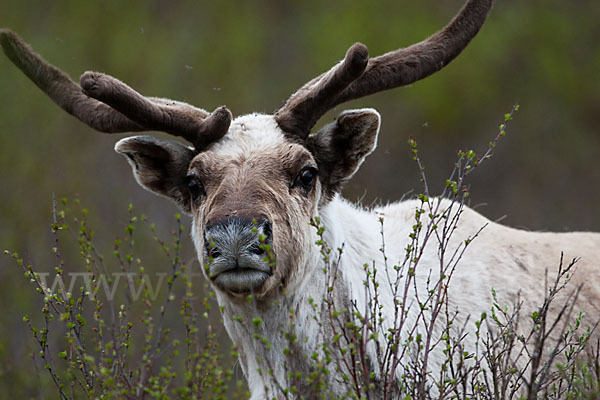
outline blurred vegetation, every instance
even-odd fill
[[[459,58],[438,74],[413,85],[348,103],[326,115],[321,124],[334,118],[343,108],[375,107],[383,116],[379,147],[344,191],[347,198],[367,205],[397,200],[420,185],[407,141],[409,135],[417,138],[432,188],[441,190],[458,149],[484,149],[504,114],[517,101],[522,105],[508,137],[501,143],[493,161],[472,176],[472,205],[492,220],[506,216],[502,223],[534,230],[600,230],[600,134],[600,3],[592,0],[569,2],[562,0],[499,1],[480,34]],[[292,91],[339,60],[352,42],[363,41],[373,56],[420,40],[443,26],[462,5],[462,0],[382,1],[283,2],[272,0],[237,2],[106,1],[102,2],[3,0],[0,26],[11,27],[47,59],[76,78],[89,68],[110,73],[143,93],[186,101],[210,110],[224,103],[237,115],[254,111],[272,112]],[[111,149],[119,136],[99,135],[56,107],[2,55],[0,59],[0,248],[15,250],[40,270],[52,271],[54,261],[51,251],[52,196],[78,196],[92,211],[90,222],[106,228],[97,240],[110,248],[114,234],[128,224],[127,205],[130,201],[159,226],[172,230],[174,205],[143,190],[134,181],[127,163]],[[0,395],[9,398],[38,398],[49,378],[31,373],[34,347],[20,318],[38,307],[26,280],[10,260],[0,257],[0,301],[4,310],[0,322]],[[167,267],[158,262],[146,268],[157,272]],[[193,245],[186,243],[187,258],[193,259]]]

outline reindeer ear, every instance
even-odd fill
[[[308,137],[307,144],[316,160],[319,167],[319,176],[324,189],[324,193],[329,197],[340,191],[344,183],[352,177],[364,160],[375,148],[380,126],[380,114],[373,109],[360,109],[358,110],[348,110],[341,113],[333,123],[327,125]]]
[[[189,166],[195,154],[193,150],[177,142],[162,140],[149,136],[135,136],[120,140],[115,146],[115,151],[125,156],[132,167],[137,182],[143,187],[152,192],[172,199],[186,212],[190,212],[190,197],[187,187],[186,178]]]

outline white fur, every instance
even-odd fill
[[[491,222],[472,210],[466,209],[455,235],[457,243],[473,235],[485,224],[489,224],[472,243],[451,281],[449,302],[452,311],[459,311],[456,325],[462,325],[469,315],[477,319],[483,311],[489,314],[492,303],[490,291],[493,287],[498,292],[501,305],[512,305],[518,294],[524,303],[524,319],[534,307],[540,306],[544,295],[544,274],[546,269],[553,272],[559,264],[561,250],[565,252],[565,261],[571,257],[581,257],[574,285],[585,282],[596,291],[600,276],[598,265],[600,233],[543,233],[527,232],[510,228]],[[228,303],[226,298],[219,296],[219,304],[225,305],[224,318],[227,330],[248,361],[245,370],[252,393],[252,399],[265,399],[264,386],[271,387],[271,394],[278,392],[257,370],[273,368],[275,377],[281,382],[285,382],[285,377],[283,352],[288,343],[281,333],[281,328],[287,326],[289,307],[296,310],[293,324],[305,354],[310,354],[319,347],[318,326],[312,318],[314,312],[308,305],[308,298],[321,299],[325,296],[326,283],[321,270],[323,265],[318,263],[313,266],[312,278],[300,289],[287,295],[280,305],[264,309],[237,307]],[[362,211],[338,197],[320,211],[326,229],[325,238],[332,248],[345,247],[338,274],[351,284],[344,296],[357,302],[359,310],[364,308],[364,263],[384,264],[379,250],[381,244],[379,215],[383,215],[388,256],[392,264],[400,260],[411,230],[410,221],[419,205],[418,201],[407,201],[390,205],[374,212]],[[421,262],[417,273],[419,289],[423,294],[427,276],[431,270],[435,273],[439,261],[434,244]],[[268,353],[259,342],[252,338],[252,318],[257,316],[268,323],[261,332],[269,338],[272,348]],[[381,301],[389,316],[387,323],[391,325],[394,305],[384,274],[380,272]],[[531,259],[530,271],[525,271],[517,265],[512,247],[523,245],[528,248],[528,253],[522,255],[526,262]],[[588,323],[598,318],[598,303],[590,304],[586,298],[579,304],[588,307]],[[430,366],[433,371],[442,364],[443,354],[437,352],[432,355]],[[475,325],[471,323],[467,342],[474,341],[473,330]],[[234,315],[244,317],[242,324],[231,320]],[[263,362],[258,361],[258,356],[263,357]]]
[[[501,304],[512,304],[519,294],[524,302],[524,311],[528,312],[540,304],[544,296],[544,275],[547,269],[552,278],[564,250],[566,262],[574,257],[581,257],[574,285],[586,282],[588,298],[580,302],[589,314],[588,321],[595,321],[600,315],[597,284],[600,280],[600,233],[539,233],[513,229],[490,221],[471,209],[465,208],[451,241],[450,253],[486,226],[469,247],[454,273],[449,290],[450,311],[459,311],[457,323],[463,323],[469,315],[477,318],[483,312],[489,312],[492,302],[490,292],[493,287],[498,292]],[[327,279],[322,271],[325,265],[317,247],[315,229],[307,224],[311,216],[305,216],[306,223],[298,226],[298,240],[302,240],[304,253],[295,257],[303,262],[299,270],[303,274],[287,292],[265,301],[248,302],[233,300],[227,295],[217,291],[218,303],[222,306],[225,326],[232,340],[239,346],[241,365],[248,380],[253,400],[265,398],[265,388],[269,389],[269,396],[281,394],[265,371],[272,369],[274,378],[285,387],[286,377],[284,350],[289,344],[282,331],[294,326],[302,353],[308,355],[317,350],[322,339],[308,299],[321,300],[326,294]],[[324,238],[331,249],[343,248],[337,278],[345,283],[338,294],[346,301],[355,301],[359,309],[365,309],[364,264],[375,265],[381,271],[378,275],[381,291],[381,302],[388,317],[384,323],[391,327],[394,307],[392,295],[383,267],[385,263],[380,249],[382,244],[379,218],[383,218],[384,234],[388,267],[402,262],[414,221],[415,212],[421,203],[416,200],[404,201],[373,210],[364,210],[336,196],[317,211],[325,229]],[[265,152],[286,141],[271,116],[254,115],[237,118],[225,138],[211,146],[210,151],[220,156],[234,158],[248,158],[255,154]],[[439,274],[438,242],[432,241],[424,253],[416,273],[416,290],[424,293],[428,276]],[[193,234],[197,248],[202,249],[202,227],[194,226]],[[443,354],[433,353],[430,365],[433,371],[441,365]],[[258,332],[269,339],[269,348],[252,336]],[[343,389],[331,378],[330,389],[340,395]],[[256,316],[263,321],[257,330],[252,322]],[[467,342],[473,342],[472,328],[468,328]],[[442,199],[441,210],[449,207],[451,203]]]
[[[316,163],[305,147],[288,140],[270,115],[252,114],[236,118],[224,138],[212,144],[191,162],[209,166],[218,180],[210,174],[205,175],[207,191],[214,194],[224,187],[237,195],[262,189],[261,204],[247,204],[250,208],[268,216],[273,224],[273,241],[279,267],[264,285],[266,289],[249,302],[242,296],[216,290],[217,301],[223,310],[223,319],[227,332],[239,349],[240,361],[254,400],[270,397],[283,398],[279,387],[288,388],[287,373],[295,368],[286,363],[299,362],[298,368],[309,368],[302,362],[315,352],[322,356],[321,345],[332,336],[315,319],[316,310],[310,305],[310,298],[319,305],[326,296],[330,277],[323,270],[337,268],[337,284],[333,292],[337,305],[355,304],[358,310],[366,310],[365,264],[378,269],[377,280],[383,313],[383,331],[394,328],[394,296],[388,279],[396,277],[393,265],[402,265],[415,221],[415,212],[422,204],[417,200],[406,201],[371,210],[362,209],[336,196],[332,199],[322,198],[323,188],[319,180],[311,192],[303,194],[291,188],[290,174],[294,174],[294,161]],[[545,294],[544,282],[546,271],[551,280],[555,277],[562,251],[566,265],[572,258],[581,257],[571,288],[584,283],[575,311],[587,311],[586,323],[591,324],[600,319],[600,233],[537,233],[514,229],[493,222],[465,207],[447,245],[445,264],[455,250],[463,247],[466,240],[479,235],[469,244],[449,283],[448,309],[450,313],[458,312],[454,326],[462,327],[469,317],[473,318],[466,328],[465,350],[471,350],[475,341],[473,320],[491,309],[491,288],[496,289],[500,305],[513,305],[518,297],[523,301],[522,318],[526,319],[541,304]],[[440,243],[436,235],[432,235],[415,270],[415,281],[408,289],[406,327],[416,326],[422,334],[424,322],[418,315],[417,294],[426,294],[428,279],[435,283],[440,275]],[[202,264],[206,215],[213,210],[219,211],[219,203],[211,203],[210,193],[194,212],[193,239]],[[376,135],[358,120],[351,140],[363,140],[358,147],[364,157],[375,144]],[[310,221],[318,216],[325,229],[323,238],[332,251],[333,263],[326,264],[316,242],[318,236]],[[422,217],[422,224],[427,227],[429,208],[439,207],[439,213],[453,206],[449,219],[458,211],[458,205],[446,200],[430,200]],[[430,354],[428,367],[435,377],[445,357],[439,350]],[[327,387],[338,396],[344,396],[344,387],[331,370]],[[294,358],[283,355],[290,344],[284,333],[294,330],[297,339]],[[333,125],[326,125],[321,132],[319,146],[328,146]],[[377,370],[374,346],[368,345],[367,351],[373,370]],[[117,149],[136,141],[143,145],[148,138],[131,138],[119,142]],[[278,274],[288,274],[284,292],[279,289]],[[380,217],[383,221],[386,261],[381,251],[382,241]],[[256,338],[256,334],[268,339],[269,345]],[[356,110],[367,113],[373,118],[373,110]],[[396,371],[398,380],[404,371],[400,368]],[[337,248],[343,250],[338,264]],[[422,244],[424,237],[422,231],[418,236]],[[256,327],[255,318],[263,322]],[[445,327],[443,319],[437,322]]]
[[[226,135],[220,140],[212,144],[209,149],[220,155],[236,158],[245,157],[254,154],[259,154],[268,151],[281,144],[285,143],[285,139],[281,133],[274,119],[271,115],[254,113],[237,117],[232,123]]]

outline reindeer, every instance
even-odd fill
[[[536,233],[513,229],[495,223],[466,207],[454,207],[451,200],[407,200],[367,211],[339,197],[340,191],[376,146],[381,116],[373,109],[347,110],[315,133],[310,131],[328,110],[350,100],[416,82],[442,69],[460,53],[483,26],[494,0],[468,0],[459,13],[439,32],[419,43],[369,59],[367,47],[359,42],[349,48],[343,60],[299,89],[272,115],[250,114],[234,118],[225,106],[210,112],[176,100],[144,96],[111,76],[97,72],[84,72],[78,85],[63,72],[45,61],[8,28],[0,31],[1,44],[8,58],[60,107],[94,129],[105,133],[161,131],[186,139],[192,146],[148,136],[134,136],[119,140],[114,149],[128,160],[138,183],[147,190],[169,198],[192,217],[192,238],[206,278],[214,287],[227,332],[239,348],[240,362],[254,400],[269,397],[283,398],[289,395],[288,370],[311,372],[310,353],[322,352],[323,338],[334,329],[321,326],[314,316],[314,300],[330,298],[335,307],[365,311],[373,298],[364,294],[378,285],[378,300],[384,311],[382,331],[393,330],[398,344],[417,331],[401,332],[392,320],[398,294],[389,283],[392,265],[406,259],[407,251],[422,234],[414,228],[416,218],[426,225],[439,215],[456,222],[448,246],[459,249],[467,238],[470,246],[453,270],[452,284],[447,286],[447,304],[465,325],[469,315],[478,316],[490,307],[492,286],[505,301],[520,296],[527,311],[545,297],[543,282],[546,270],[557,265],[562,250],[566,259],[581,257],[575,284],[591,283],[582,287],[576,304],[596,320],[600,317],[600,294],[594,282],[600,282],[600,233]],[[438,243],[423,249],[412,283],[405,293],[415,297],[429,289],[429,278],[443,280]],[[376,392],[382,385],[396,385],[406,371],[397,367],[389,377],[382,373],[373,343],[365,347]],[[344,381],[333,371],[323,378],[333,394],[344,396]],[[298,338],[293,359],[284,356],[290,344],[284,333],[291,320]],[[416,306],[406,313],[406,320],[423,330],[422,317]],[[379,274],[365,286],[365,264],[379,267]],[[440,371],[443,354],[431,353],[430,371]],[[335,261],[324,257],[324,246],[340,251]],[[311,398],[311,387],[299,384],[299,393]],[[253,337],[257,330],[270,341],[268,346]],[[385,230],[386,251],[382,253],[382,226]]]

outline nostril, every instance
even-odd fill
[[[265,218],[262,222],[262,226],[263,234],[266,236],[267,240],[270,240],[272,236],[272,227],[270,221],[266,219]]]
[[[255,243],[248,249],[250,253],[258,255],[264,255],[265,253],[264,249],[262,247],[259,243]]]
[[[215,247],[211,248],[208,253],[210,257],[215,258],[217,258],[221,256],[222,255],[220,251]]]
[[[208,240],[205,239],[205,247],[206,253],[208,257],[217,258],[221,256],[222,254],[212,241]]]

